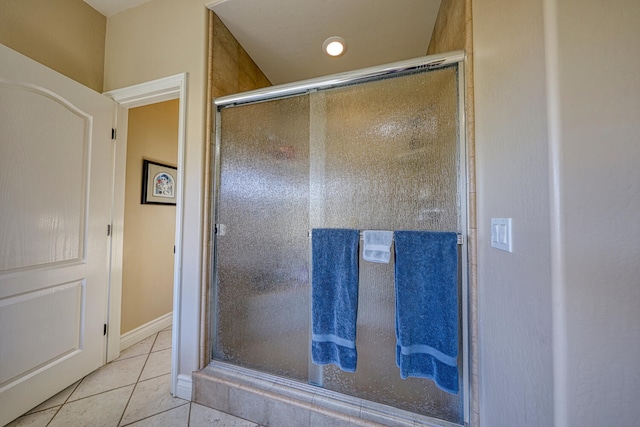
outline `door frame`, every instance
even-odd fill
[[[159,79],[105,92],[104,95],[117,102],[114,127],[117,131],[114,164],[114,198],[112,208],[112,238],[109,288],[109,314],[107,344],[107,362],[117,358],[120,352],[120,340],[122,288],[124,206],[128,117],[128,109],[175,99],[179,100],[176,213],[173,291],[173,315],[171,365],[171,393],[176,396],[179,360],[182,256],[182,248],[185,164],[187,95],[188,73],[181,73]]]

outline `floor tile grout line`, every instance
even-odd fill
[[[127,409],[131,401],[131,399],[136,389],[143,371],[149,359],[153,345],[155,345],[159,332],[156,335],[149,351],[147,354],[147,357],[144,363],[136,381],[133,389],[128,399],[126,404],[123,409],[122,413],[116,425],[119,426],[121,425],[123,419]]]
[[[61,410],[64,405],[64,402],[63,404],[59,406],[52,418],[49,420],[45,426],[45,427],[49,426],[49,425],[58,414]]]
[[[144,356],[145,354],[146,353],[141,353],[143,354],[139,354],[125,357],[120,357],[108,363],[110,363],[119,362],[132,359],[138,357]]]
[[[55,418],[60,412],[64,406],[69,400],[71,396],[77,389],[82,382],[89,374],[87,374],[87,375],[78,381],[77,381],[75,386],[68,396],[64,399],[63,403],[59,406],[52,418],[48,421],[45,427],[47,427],[52,423]]]
[[[139,383],[145,382],[151,380],[156,379],[163,376],[170,375],[170,372],[169,372],[161,374],[151,377],[139,380],[136,384]]]
[[[121,389],[129,386],[134,385],[139,381],[135,380],[137,381],[120,385],[115,387],[90,394],[76,399],[71,401],[69,399],[73,396],[73,392],[68,396],[64,403],[64,404],[68,404],[76,402],[87,398],[92,397],[109,392],[115,390]],[[115,360],[100,367],[87,375],[80,380],[78,387],[85,379],[99,370],[111,364],[119,362],[120,361]],[[145,355],[139,355],[135,357],[145,357]],[[148,358],[148,355],[146,355],[145,364]],[[73,390],[76,391],[77,387]],[[142,368],[144,370],[144,364]],[[138,377],[141,375],[139,373]]]
[[[184,401],[186,402],[182,404],[175,407],[164,410],[161,411],[154,414],[149,415],[137,420],[131,422],[126,424],[119,424],[118,427],[125,427],[156,416],[173,410],[187,405],[188,403],[190,406],[191,402],[189,401]]]
[[[117,358],[112,361],[112,362],[130,359],[132,358],[141,356],[145,354],[145,353],[134,355],[128,356],[123,357],[121,351],[121,355]],[[148,353],[160,351],[162,350],[159,350],[153,351],[153,348],[157,340],[157,336],[152,344],[147,352]],[[124,352],[125,352],[136,345],[151,337],[152,336],[150,336],[142,340],[137,343],[132,345],[123,351]],[[162,331],[156,333],[156,336],[157,335],[161,332],[164,332]],[[171,349],[171,346],[167,347]]]
[[[83,378],[77,381],[76,380],[76,385],[64,401],[60,404],[38,410],[33,410],[36,408],[35,407],[21,415],[19,418],[30,415],[38,414],[39,413],[50,410],[63,405],[66,403],[71,395],[76,389],[80,383],[84,378],[83,376]],[[46,400],[40,404],[36,406],[36,407],[41,405],[57,395],[58,393],[57,394]]]
[[[45,426],[46,427],[48,427],[56,416],[58,415],[64,405],[65,404],[63,404],[59,406],[53,417],[49,420]]]
[[[192,410],[193,406],[192,403],[194,402],[189,401],[189,413],[187,419],[187,426],[185,427],[190,427],[191,417]]]
[[[155,379],[168,374],[162,374],[141,380],[142,374],[149,360],[151,354],[166,350],[170,350],[172,346],[154,351],[154,347],[157,343],[160,332],[172,331],[171,326],[164,330],[156,333],[153,342],[146,353],[146,357],[143,366],[139,373],[135,383],[127,384],[97,393],[82,397],[72,401],[69,400],[80,385],[91,373],[86,375],[76,382],[75,386],[61,404],[39,410],[29,414],[25,413],[21,417],[38,414],[51,409],[56,409],[55,413],[45,426],[48,427],[56,418],[60,413],[64,406],[73,403],[79,402],[88,398],[98,396],[102,394],[134,385],[123,410],[118,422],[118,427],[123,419],[125,413],[129,406],[132,397],[139,383],[150,380]],[[191,410],[191,400],[185,400],[184,404],[148,416],[140,420],[134,421],[134,423],[174,409],[189,404],[187,424],[190,424]],[[111,362],[117,362],[129,359],[135,357],[145,356],[144,353],[140,355],[127,357],[123,359],[119,357]],[[133,424],[129,422],[127,425]]]
[[[157,353],[163,351],[170,350],[171,348],[172,347],[169,347],[165,348],[153,351],[153,350],[149,353]]]
[[[64,403],[59,406],[62,406],[67,405],[82,401],[83,400],[94,397],[114,391],[118,390],[135,385],[136,383],[131,383],[119,386],[93,394],[81,397],[72,401],[68,401],[68,398]]]

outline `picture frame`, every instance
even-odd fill
[[[142,185],[141,204],[176,205],[177,177],[177,168],[169,165],[143,159],[142,178]]]

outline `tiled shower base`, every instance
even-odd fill
[[[269,427],[292,426],[301,427],[330,426],[334,427],[369,426],[415,427],[420,426],[447,427],[460,427],[459,425],[345,395],[321,388],[219,362],[212,362],[209,366],[193,374],[193,402]]]

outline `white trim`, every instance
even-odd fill
[[[129,108],[133,108],[174,99],[180,98],[180,86],[176,84],[176,79],[185,74],[184,73],[163,78],[148,82],[106,92],[104,94],[123,106]]]
[[[161,331],[172,325],[173,313],[171,312],[151,321],[133,330],[121,335],[120,340],[120,350],[122,351],[152,335]]]
[[[111,236],[109,258],[107,336],[106,362],[108,363],[118,358],[120,354],[121,312],[122,296],[123,231],[124,227],[124,195],[126,168],[126,160],[127,142],[126,138],[117,138],[114,145],[112,164],[113,168],[112,177],[113,181],[112,185],[111,228]],[[112,129],[119,128],[126,129],[128,125],[128,117],[126,108],[114,103]]]
[[[176,392],[173,396],[183,399],[191,401],[192,397],[192,375],[179,374],[177,379],[176,386]]]
[[[553,394],[553,417],[555,426],[564,427],[571,425],[572,414],[568,414],[570,390],[567,369],[570,365],[567,347],[567,316],[565,310],[567,306],[565,286],[565,248],[563,236],[564,232],[564,213],[562,185],[562,167],[563,161],[562,148],[560,82],[558,19],[557,0],[542,0],[543,9],[546,93],[549,176],[551,278],[552,320]]]
[[[187,96],[188,73],[182,73],[152,81],[110,91],[103,93],[126,109],[165,101],[179,98],[178,148],[178,156],[177,169],[178,179],[176,203],[176,220],[174,270],[173,312],[172,351],[171,374],[171,394],[176,395],[177,389],[180,348],[180,319],[181,309],[183,233],[183,228],[186,134]],[[121,292],[122,254],[112,254],[112,264],[111,268],[112,278],[109,291],[110,300],[116,301],[117,295]],[[126,150],[126,145],[119,147],[116,143],[116,152],[115,171],[125,171],[126,155],[121,152]],[[122,209],[114,210],[113,219],[113,226],[123,223],[124,210],[120,200],[114,200]],[[114,195],[124,199],[124,179],[117,182],[121,185],[114,189]],[[120,336],[109,328],[108,345],[118,345],[113,342]],[[128,111],[124,109],[123,118],[117,121],[127,123]],[[114,234],[121,238],[122,230],[114,230]],[[120,307],[116,307],[110,312],[120,314]],[[126,139],[126,129],[120,129],[120,134],[124,134]]]

